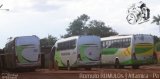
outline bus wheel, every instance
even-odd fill
[[[67,70],[70,70],[70,64],[68,59],[67,62]]]
[[[132,65],[132,68],[135,69],[139,69],[139,65]]]
[[[115,67],[116,69],[119,68],[119,60],[120,59],[116,58],[115,63]]]

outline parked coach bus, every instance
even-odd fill
[[[10,69],[14,69],[21,68],[23,69],[28,68],[32,69],[40,66],[41,65],[40,61],[41,63],[40,58],[40,40],[37,36],[33,35],[34,36],[23,36],[14,38],[14,40],[12,40],[6,44],[4,49],[5,59],[5,66],[6,64],[5,68]]]
[[[55,43],[56,50],[55,51],[55,57],[54,57],[58,65],[58,67],[64,67],[68,69],[69,71],[70,67],[84,67],[88,69],[89,68],[91,68],[91,66],[95,66],[100,64],[100,48],[101,44],[100,41],[100,37],[96,36],[74,36],[72,37],[66,38],[59,40]]]
[[[132,68],[139,68],[140,65],[151,64],[153,64],[155,59],[154,58],[153,54],[154,50],[154,43],[153,36],[149,35],[142,34],[139,34],[135,35],[129,35],[113,36],[109,37],[101,38],[102,51],[102,55],[101,60],[102,65],[108,65],[106,64],[115,65],[115,68],[123,68],[125,66],[132,66]]]

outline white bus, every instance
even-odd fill
[[[74,36],[72,37],[66,38],[59,40],[55,43],[56,50],[55,51],[55,55],[54,57],[58,65],[58,67],[68,67],[66,68],[70,69],[70,67],[81,67],[85,66],[87,67],[92,66],[99,65],[100,61],[100,48],[101,44],[100,41],[100,37],[96,36]]]
[[[101,51],[102,56],[101,59],[102,65],[106,65],[108,64],[115,65],[116,68],[123,68],[125,66],[129,65],[133,67],[134,68],[139,68],[140,65],[150,64],[154,63],[154,59],[155,60],[153,55],[154,49],[154,41],[153,36],[149,35],[141,34],[138,34],[134,35],[123,35],[107,37],[101,38],[102,52]]]
[[[8,69],[26,68],[32,68],[39,67],[41,65],[40,54],[41,54],[40,51],[40,40],[37,36],[33,35],[34,36],[22,36],[14,38],[15,39],[11,41],[6,44],[4,49],[5,59],[5,67]]]

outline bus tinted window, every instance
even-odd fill
[[[129,47],[131,42],[131,38],[126,38],[122,39],[118,39],[112,40],[103,41],[102,44],[103,44],[102,47],[105,48],[125,48]]]
[[[130,44],[131,40],[128,38],[127,37],[123,43],[123,47],[125,48],[130,46]]]
[[[61,50],[74,49],[76,46],[76,40],[69,40],[71,41],[61,42],[63,43],[58,43],[58,45],[57,50]]]

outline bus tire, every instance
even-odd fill
[[[139,69],[139,65],[132,65],[132,68],[135,69]]]
[[[115,63],[115,68],[118,69],[120,65],[119,64],[119,60],[120,59],[116,58]]]
[[[70,70],[70,64],[68,59],[67,62],[67,70]]]

